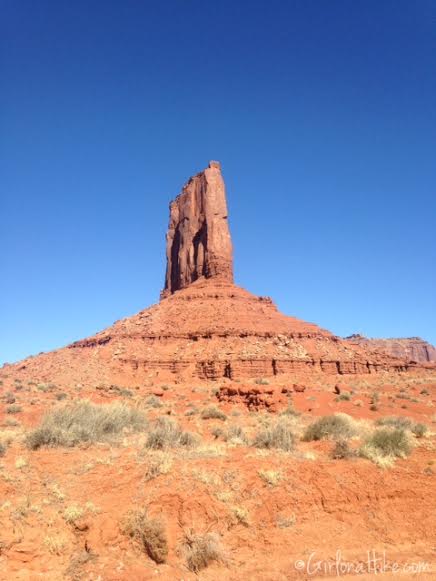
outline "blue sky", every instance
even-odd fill
[[[436,160],[436,4],[431,0],[356,0],[232,1],[62,0],[1,0],[0,43],[1,90],[0,95],[1,286],[0,363],[58,347],[95,332],[156,302],[164,279],[164,238],[168,217],[168,204],[189,176],[205,167],[210,159],[220,159],[227,184],[237,283],[255,293],[272,296],[283,312],[311,321],[342,335],[358,332],[377,337],[418,335],[436,344]]]

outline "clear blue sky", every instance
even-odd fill
[[[157,301],[164,278],[164,238],[168,217],[168,203],[190,175],[204,168],[210,159],[221,160],[227,184],[237,283],[255,293],[272,296],[282,311],[317,323],[342,336],[357,331],[373,337],[418,335],[436,344],[436,3],[432,0],[287,0],[279,1],[198,0],[1,0],[0,43],[1,90],[0,95],[1,288],[0,361],[12,361],[83,338]]]

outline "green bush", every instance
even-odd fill
[[[124,430],[138,431],[143,429],[146,425],[146,419],[144,414],[138,410],[120,403],[106,404],[96,404],[86,401],[82,401],[77,403],[68,405],[47,413],[44,417],[39,427],[31,431],[26,437],[26,444],[28,448],[35,450],[43,446],[55,447],[59,446],[72,447],[84,442],[90,443],[107,440],[119,434]]]
[[[336,415],[325,416],[320,418],[308,426],[303,436],[303,441],[316,441],[329,438],[338,439],[346,439],[351,437],[356,434],[356,430],[350,418],[344,414],[334,414]]]
[[[295,445],[295,435],[291,424],[284,419],[280,419],[276,424],[268,427],[259,432],[254,438],[253,445],[258,448],[273,449],[281,449],[287,451],[291,451]]]
[[[404,429],[380,429],[375,431],[373,435],[368,440],[366,444],[371,448],[375,449],[377,452],[383,456],[404,457],[409,455],[411,451],[411,445]]]
[[[408,430],[412,432],[418,439],[424,436],[428,430],[427,426],[424,424],[414,422],[411,418],[396,416],[388,417],[381,418],[375,423],[379,426],[389,427],[399,429]]]
[[[399,429],[411,429],[413,425],[413,421],[407,417],[393,416],[389,416],[387,417],[379,418],[376,422],[377,426],[389,427]]]

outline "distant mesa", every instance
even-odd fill
[[[376,339],[368,338],[359,334],[354,334],[346,338],[347,341],[358,345],[362,345],[394,357],[416,362],[423,363],[436,362],[436,348],[429,343],[418,337],[402,338],[394,338]]]

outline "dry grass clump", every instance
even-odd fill
[[[150,518],[147,514],[146,509],[138,511],[133,511],[128,514],[122,526],[122,531],[127,535],[139,542],[150,558],[158,564],[166,562],[168,555],[168,544],[167,535],[163,523],[159,520]]]
[[[405,429],[394,429],[384,428],[377,430],[369,437],[364,445],[360,448],[359,452],[361,456],[366,458],[383,467],[387,467],[391,466],[396,458],[405,458],[410,454],[412,448]]]
[[[183,548],[185,555],[188,569],[196,573],[210,565],[213,562],[219,562],[224,560],[224,553],[220,543],[219,536],[215,533],[196,534],[190,530],[185,536],[183,543]]]
[[[163,474],[167,474],[171,471],[173,460],[171,456],[168,452],[162,451],[152,451],[148,452],[147,465],[145,472],[145,479],[148,481],[158,477]]]
[[[22,412],[22,408],[20,405],[16,404],[12,404],[6,407],[6,413],[9,414],[14,414]]]
[[[197,445],[199,441],[199,437],[195,434],[183,431],[175,421],[167,417],[163,416],[155,421],[151,430],[148,434],[145,446],[147,448],[157,450],[163,450],[180,446],[189,447],[193,447]]]
[[[215,406],[209,406],[205,408],[204,408],[201,413],[201,418],[204,419],[218,419],[224,421],[228,418],[227,417],[225,413],[221,410]]]
[[[161,402],[160,398],[154,395],[152,395],[148,397],[145,403],[146,403],[146,406],[155,408],[159,408],[163,406],[162,402]]]
[[[261,479],[269,485],[275,487],[273,486],[277,486],[282,479],[283,475],[280,471],[276,470],[264,470],[260,469],[258,473]]]
[[[356,454],[354,450],[350,447],[349,443],[345,440],[337,440],[333,449],[330,456],[334,459],[348,459],[354,457]]]
[[[227,442],[235,444],[245,444],[249,441],[242,427],[238,425],[232,425],[226,430],[220,427],[216,426],[211,430],[211,434],[216,438],[220,438]]]
[[[354,436],[357,432],[356,428],[351,417],[345,414],[335,414],[333,415],[325,416],[320,418],[308,426],[303,436],[303,441],[316,441],[329,438],[336,439],[346,439]]]
[[[394,416],[380,418],[376,423],[378,426],[389,427],[397,429],[408,430],[412,432],[417,438],[421,438],[427,433],[428,429],[425,424],[415,422],[411,419],[406,417]]]
[[[26,437],[26,444],[28,448],[35,450],[43,446],[55,447],[60,446],[71,447],[84,442],[90,443],[107,440],[119,434],[125,430],[134,431],[142,430],[146,425],[145,415],[140,411],[120,403],[106,404],[95,404],[88,401],[82,401],[50,411],[45,415],[40,426],[28,433]]]
[[[293,450],[295,443],[295,439],[294,426],[284,418],[280,418],[274,425],[268,426],[256,434],[253,443],[254,447],[268,449],[281,449],[287,451]]]

